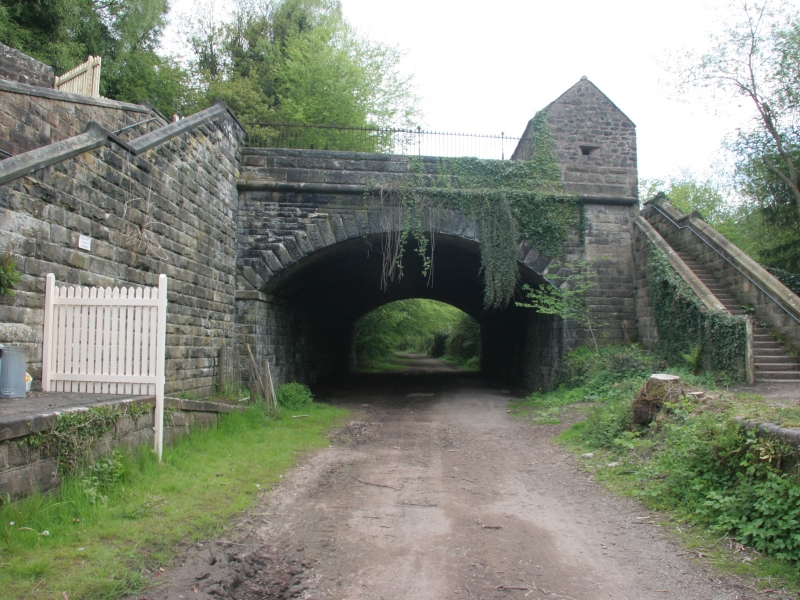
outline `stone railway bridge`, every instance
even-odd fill
[[[353,327],[358,318],[387,302],[416,297],[440,300],[461,309],[482,324],[482,370],[496,377],[540,387],[551,383],[563,352],[581,341],[582,334],[556,319],[513,305],[501,310],[483,310],[483,283],[480,274],[480,230],[475,222],[457,210],[447,210],[434,221],[434,276],[431,284],[422,273],[421,259],[412,252],[406,252],[402,280],[390,282],[385,292],[380,287],[382,266],[381,241],[391,220],[383,218],[379,186],[413,176],[405,157],[355,153],[245,148],[239,183],[237,318],[241,339],[273,356],[289,356],[297,377],[347,370],[353,362]],[[621,341],[636,330],[631,242],[631,217],[636,198],[620,194],[612,197],[584,195],[585,243],[579,242],[579,231],[573,231],[569,258],[596,257],[599,278],[593,301],[596,320],[609,323],[609,339]],[[534,286],[543,283],[552,258],[541,253],[532,241],[519,240],[517,257],[521,281]],[[423,159],[427,172],[436,172],[436,158]]]
[[[244,129],[223,103],[172,123],[147,104],[136,105],[57,91],[46,86],[53,74],[42,64],[4,47],[0,53],[0,78],[0,150],[11,157],[0,161],[0,240],[14,247],[23,276],[15,296],[0,301],[0,342],[25,345],[32,375],[40,378],[44,276],[53,271],[60,282],[85,285],[154,285],[160,272],[170,277],[167,341],[167,392],[209,393],[225,365],[219,364],[220,348],[239,358],[237,368],[246,373],[246,343],[271,364],[277,382],[308,381],[352,367],[353,325],[360,316],[387,302],[414,297],[437,299],[462,309],[482,324],[482,369],[490,376],[534,388],[552,386],[564,353],[585,340],[585,333],[572,323],[511,305],[503,310],[483,311],[479,227],[465,215],[452,209],[435,222],[434,280],[431,286],[409,252],[403,279],[380,290],[380,240],[386,232],[378,186],[412,177],[408,159],[402,156],[305,150],[248,148]],[[577,196],[583,206],[583,231],[572,231],[566,260],[595,260],[597,285],[590,300],[595,321],[604,323],[602,343],[639,339],[644,344],[656,343],[659,335],[650,311],[646,265],[652,244],[686,246],[691,242],[658,215],[643,217],[638,209],[635,126],[594,84],[583,78],[547,107],[547,123],[565,191]],[[517,240],[520,281],[545,285],[552,258],[537,251],[537,240]],[[775,310],[731,273],[728,285],[768,317]],[[779,314],[772,324],[789,339],[800,343],[800,328]],[[760,272],[756,275],[795,310],[799,305],[777,281]],[[512,159],[529,160],[533,148],[520,146]],[[435,173],[436,158],[423,159],[426,172]],[[78,247],[81,236],[91,238],[91,250]],[[29,74],[10,81],[7,73]]]

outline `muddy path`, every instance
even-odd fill
[[[350,424],[335,434],[330,447],[308,457],[221,539],[194,545],[159,578],[160,584],[138,598],[248,599],[294,598],[399,600],[482,599],[740,599],[777,597],[755,591],[734,578],[717,576],[697,564],[668,539],[652,515],[635,503],[609,495],[579,468],[578,461],[550,440],[563,426],[533,426],[507,412],[512,393],[486,384],[478,375],[455,371],[449,366],[420,357],[420,368],[399,373],[350,378],[323,391],[324,399],[353,410]]]

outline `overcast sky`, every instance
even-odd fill
[[[671,56],[689,48],[700,49],[707,45],[708,33],[718,28],[727,0],[671,0],[667,2],[636,0],[363,0],[342,0],[345,18],[368,38],[396,45],[406,52],[401,68],[414,76],[426,128],[441,131],[521,135],[528,119],[586,74],[637,126],[640,179],[671,177],[686,167],[701,176],[710,173],[721,156],[720,147],[723,138],[746,119],[745,107],[730,105],[714,113],[699,96],[676,97],[672,92],[666,68]],[[173,0],[173,15],[192,9],[192,0]],[[175,40],[174,29],[167,34]]]

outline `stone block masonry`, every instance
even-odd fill
[[[638,211],[636,206],[587,204],[583,206],[584,214],[584,256],[587,261],[593,261],[597,276],[596,281],[597,287],[591,291],[592,318],[603,331],[604,343],[628,343],[636,338],[637,320],[634,291],[634,268],[632,248],[632,221]]]
[[[0,44],[0,78],[23,84],[53,89],[55,76],[53,68],[13,48]]]
[[[238,292],[236,299],[237,345],[240,350],[238,357],[238,366],[241,379],[251,385],[251,363],[245,349],[249,343],[259,369],[265,360],[269,360],[273,383],[276,387],[289,382],[312,384],[321,376],[337,372],[346,372],[349,367],[349,331],[336,331],[336,327],[314,318],[314,314],[300,306],[294,306],[274,296],[256,292]]]
[[[44,278],[49,271],[55,273],[57,282],[87,286],[154,285],[160,272],[169,276],[166,372],[166,392],[191,391],[204,395],[212,391],[219,346],[234,344],[235,235],[238,200],[236,185],[244,131],[228,111],[139,154],[113,142],[0,186],[0,235],[19,255],[18,269],[24,273],[15,296],[0,298],[0,343],[16,343],[26,347],[30,373],[40,379]],[[78,247],[80,235],[91,237],[91,251]]]
[[[553,144],[553,152],[562,172],[562,181],[567,191],[583,195],[616,198],[634,198],[638,197],[637,154],[635,125],[612,101],[589,80],[584,77],[547,107],[547,123]],[[528,160],[532,155],[533,122],[529,122],[523,136],[523,140],[513,155],[513,159]]]
[[[113,133],[127,127],[120,135],[127,140],[166,125],[167,120],[150,106],[145,104],[138,105],[13,83],[0,79],[0,149],[8,154],[15,155],[48,145],[82,133],[89,122],[96,122]],[[138,123],[142,125],[129,127]]]
[[[635,266],[635,299],[636,305],[638,341],[643,348],[652,348],[658,343],[658,331],[651,305],[650,283],[648,267],[651,259],[650,245],[647,236],[639,226],[633,226],[633,247]]]

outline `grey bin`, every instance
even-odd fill
[[[5,346],[0,351],[0,399],[5,398],[18,398],[26,396],[26,354],[24,348],[16,346]]]

